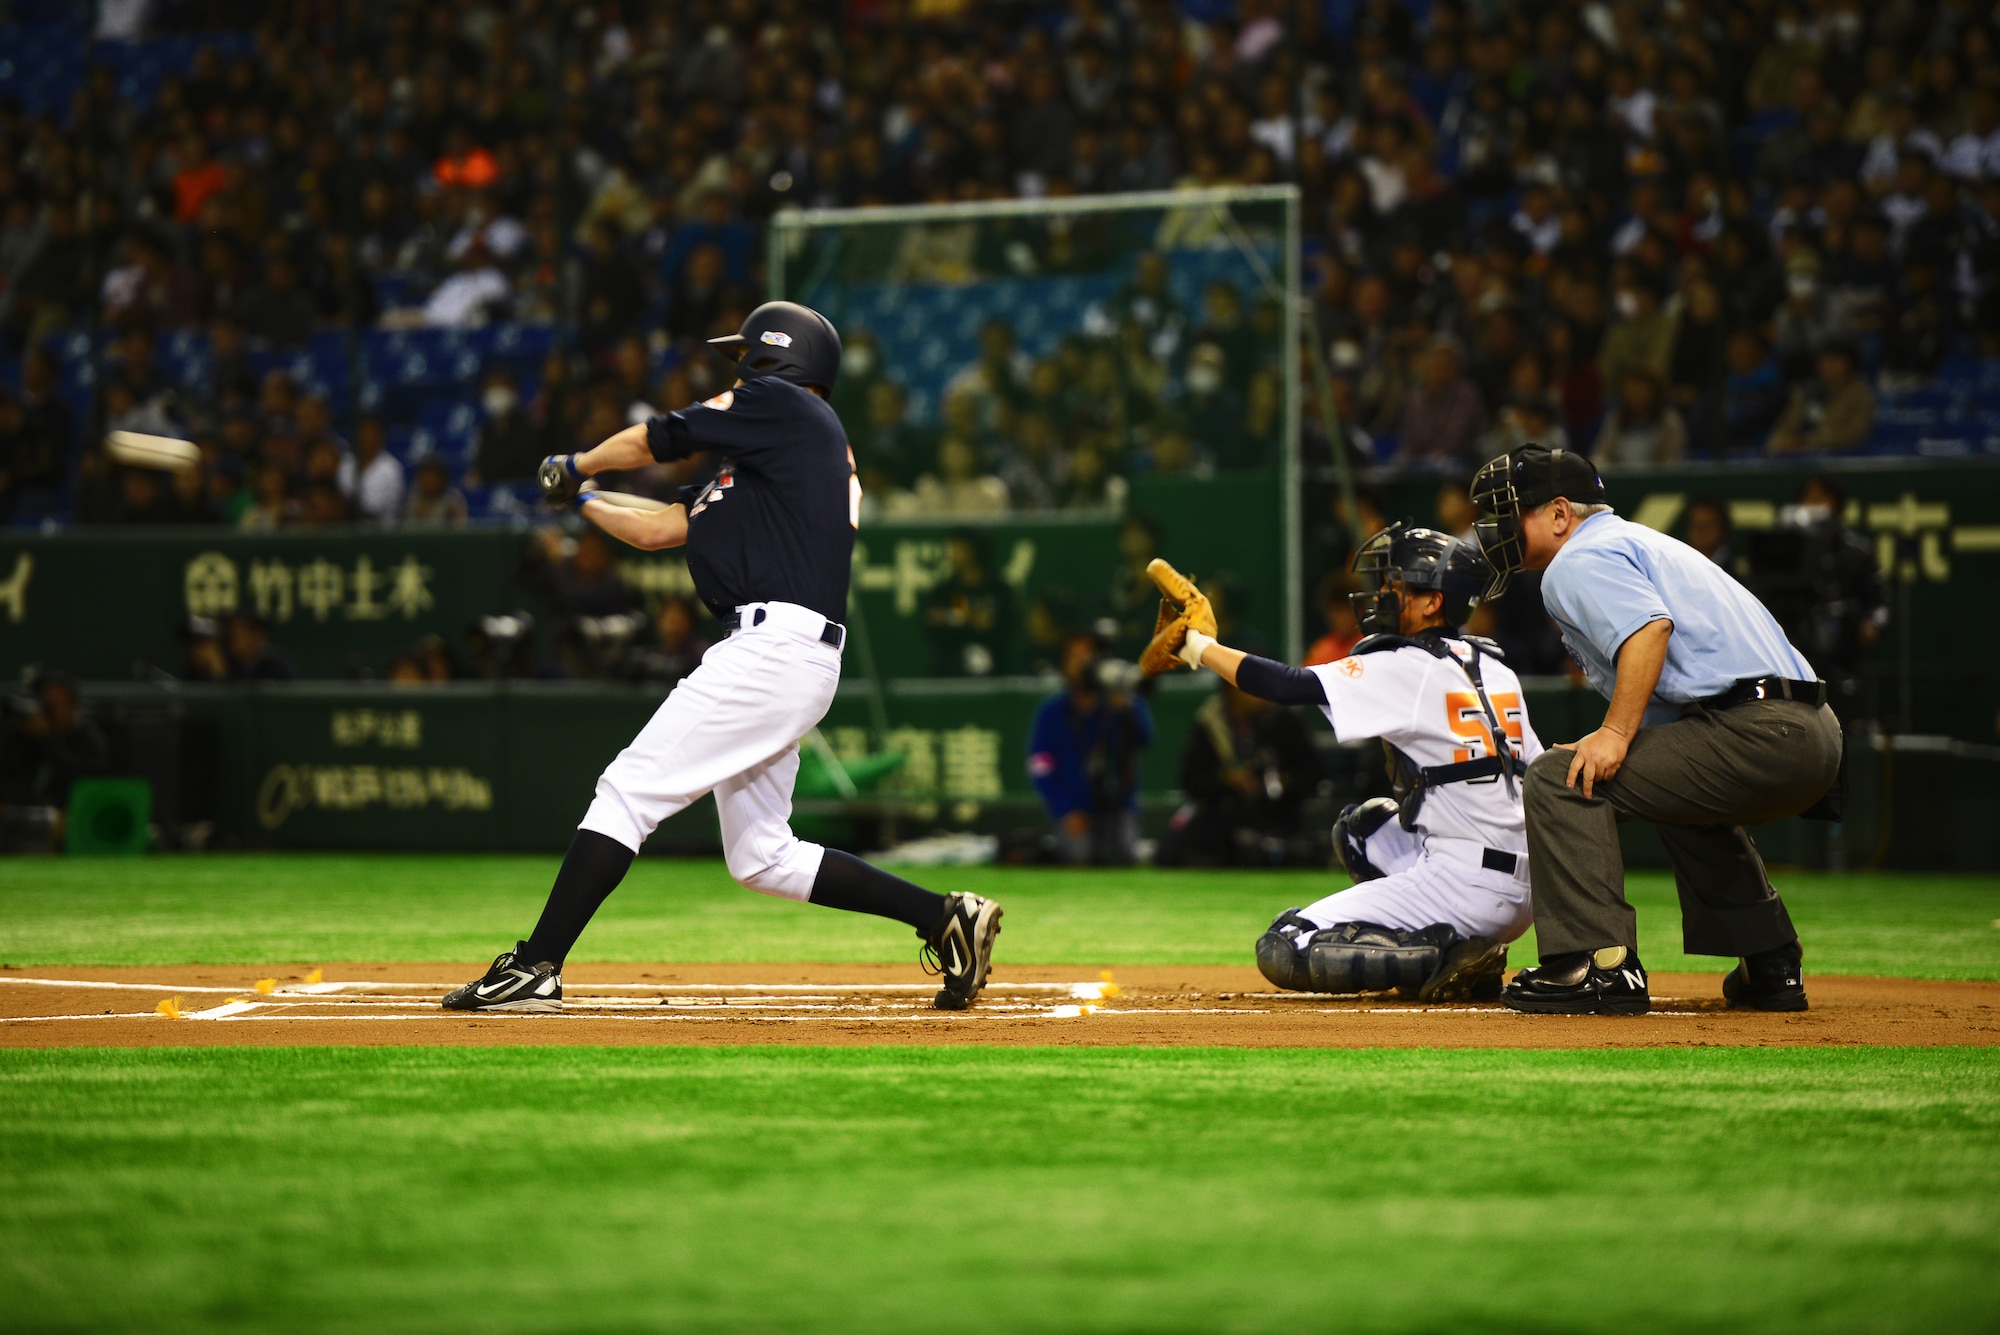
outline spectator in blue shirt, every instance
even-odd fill
[[[1038,706],[1029,742],[1028,770],[1054,822],[1056,846],[1064,861],[1074,865],[1129,865],[1135,860],[1138,829],[1138,752],[1151,744],[1155,730],[1145,700],[1129,692],[1137,670],[1104,657],[1098,639],[1089,633],[1076,633],[1065,641],[1061,662],[1067,689]]]

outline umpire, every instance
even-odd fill
[[[1604,485],[1584,455],[1530,444],[1487,462],[1474,481],[1480,544],[1497,573],[1491,597],[1515,570],[1543,570],[1542,598],[1569,651],[1610,706],[1601,727],[1571,745],[1551,749],[1528,767],[1524,788],[1530,880],[1541,963],[1518,974],[1502,995],[1508,1007],[1531,1012],[1637,1014],[1650,1009],[1646,975],[1637,953],[1636,914],[1625,898],[1617,823],[1634,818],[1654,822],[1674,868],[1687,953],[1740,957],[1721,987],[1730,1004],[1784,1012],[1806,1009],[1797,934],[1744,825],[1797,815],[1831,796],[1843,744],[1824,686],[1766,609],[1729,575],[1682,542],[1621,518],[1604,503]]]

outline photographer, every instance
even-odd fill
[[[1749,574],[1746,582],[1827,682],[1830,704],[1844,726],[1863,713],[1861,670],[1863,656],[1877,643],[1890,615],[1885,582],[1869,539],[1845,525],[1846,490],[1833,475],[1810,476],[1800,487],[1796,504],[1780,511],[1776,527],[1752,535],[1748,546]]]
[[[1104,657],[1097,637],[1082,631],[1065,640],[1062,661],[1066,690],[1039,705],[1029,739],[1028,769],[1056,827],[1055,840],[1062,860],[1073,865],[1129,865],[1135,860],[1137,832],[1137,752],[1151,744],[1155,730],[1145,701],[1131,693],[1139,674],[1133,665]]]
[[[520,583],[543,597],[552,608],[561,633],[556,662],[563,675],[583,680],[614,676],[632,638],[645,625],[636,613],[638,598],[617,568],[611,543],[598,528],[584,528],[573,540],[553,525],[538,529],[526,549],[516,577]]]
[[[1295,712],[1242,691],[1228,682],[1197,711],[1181,756],[1180,785],[1189,800],[1175,813],[1159,850],[1159,865],[1228,866],[1269,866],[1301,862],[1302,807],[1322,776],[1317,752]]]

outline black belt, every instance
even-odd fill
[[[1705,709],[1722,710],[1755,700],[1784,700],[1810,704],[1814,708],[1823,707],[1827,701],[1827,689],[1824,680],[1805,681],[1771,676],[1741,680],[1725,692],[1694,702]]]
[[[1484,848],[1482,854],[1481,866],[1485,869],[1513,875],[1518,865],[1518,859],[1515,853],[1489,848]]]
[[[844,644],[845,630],[841,624],[826,620],[819,637],[820,642],[840,650]],[[720,623],[726,634],[742,629],[740,612],[732,611],[720,617]],[[765,609],[759,608],[755,611],[752,621],[753,626],[762,624],[766,617]]]

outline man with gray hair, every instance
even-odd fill
[[[1530,444],[1487,462],[1474,481],[1479,543],[1497,573],[1489,598],[1518,570],[1543,570],[1542,598],[1570,653],[1609,704],[1602,726],[1574,743],[1553,747],[1529,765],[1523,787],[1532,899],[1541,963],[1518,974],[1501,995],[1508,1007],[1529,1012],[1636,1014],[1650,1009],[1646,973],[1638,958],[1635,912],[1625,899],[1618,823],[1632,818],[1654,822],[1675,871],[1686,953],[1739,957],[1721,990],[1731,1004],[1781,1012],[1806,1009],[1798,936],[1744,825],[1796,815],[1834,799],[1842,750],[1841,732],[1821,681],[1765,608],[1726,572],[1684,543],[1621,518],[1604,503],[1604,485],[1584,455]]]

